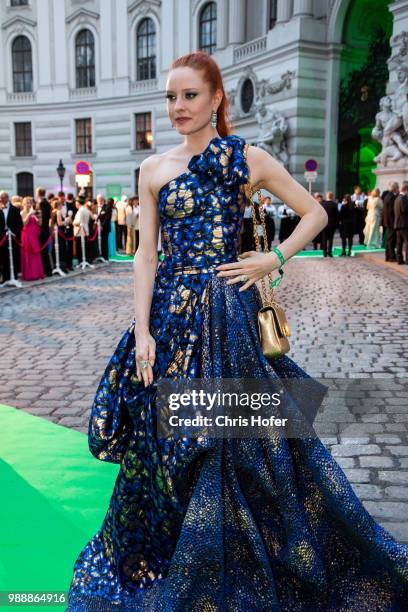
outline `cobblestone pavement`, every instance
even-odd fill
[[[278,290],[280,301],[285,308],[292,331],[290,356],[311,375],[330,380],[330,392],[316,423],[318,433],[348,477],[358,495],[372,515],[400,541],[408,542],[408,454],[407,431],[408,396],[407,340],[408,318],[408,283],[404,276],[358,258],[336,259],[293,259],[286,264],[284,280]],[[6,293],[0,296],[0,337],[2,358],[0,364],[0,402],[23,409],[59,424],[86,432],[90,408],[97,385],[112,353],[133,316],[132,265],[121,263],[49,284]]]

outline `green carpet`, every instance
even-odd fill
[[[118,254],[117,255],[109,258],[110,261],[123,262],[129,262],[133,260],[134,258],[133,256]]]
[[[323,257],[323,251],[320,249],[315,250],[312,249],[308,250],[302,250],[293,257],[312,258],[316,258]],[[352,247],[352,256],[360,252],[384,252],[383,248],[375,249],[377,248],[368,248],[363,245],[357,245]],[[134,257],[133,256],[123,255],[119,254],[119,255],[110,258],[110,261],[123,262],[128,262],[133,261]],[[342,248],[341,246],[333,246],[333,257],[341,257]],[[161,259],[163,258],[161,255]]]
[[[2,497],[1,511],[0,580],[0,591],[68,591],[74,563],[81,549],[100,527],[104,518],[112,492],[119,466],[96,460],[89,452],[86,435],[14,408],[0,404],[0,470]],[[63,610],[65,605],[18,605],[23,610]],[[0,609],[10,609],[10,606],[0,605]]]
[[[323,257],[323,250],[319,249],[313,250],[302,250],[293,257],[301,257],[305,258],[312,257],[310,258],[319,257]],[[379,249],[373,248],[368,248],[363,245],[357,245],[352,247],[351,256],[355,256],[357,253],[362,252],[366,253],[371,252],[384,252],[384,249],[380,248]],[[342,252],[342,246],[334,246],[332,250],[333,254],[333,257],[340,257]]]

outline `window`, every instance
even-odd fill
[[[139,113],[135,114],[135,121],[136,141],[135,146],[136,150],[147,149],[152,149],[152,140],[151,117],[151,112],[146,113]]]
[[[203,8],[200,14],[199,25],[199,48],[203,51],[212,54],[216,48],[216,2],[208,2]]]
[[[75,41],[75,55],[76,77],[76,88],[80,88],[95,87],[95,50],[94,37],[90,30],[84,29],[77,34]]]
[[[137,80],[144,80],[156,78],[156,32],[153,20],[149,18],[145,18],[140,23],[137,29]]]
[[[271,29],[275,26],[277,19],[277,0],[269,0],[269,29]]]
[[[29,172],[21,172],[17,174],[17,194],[22,197],[29,196],[34,196],[34,185],[33,174]]]
[[[81,154],[92,153],[92,121],[89,117],[85,119],[76,119],[76,153]]]
[[[12,59],[13,81],[13,92],[31,92],[33,89],[32,53],[30,40],[25,36],[17,36],[12,43]]]
[[[23,122],[21,123],[15,123],[15,151],[17,157],[27,157],[32,156],[32,147],[31,122]]]
[[[244,113],[248,113],[251,109],[254,99],[254,87],[251,79],[247,78],[244,82],[242,86],[241,93],[241,106]]]
[[[26,6],[28,5],[28,0],[11,0],[11,7]]]

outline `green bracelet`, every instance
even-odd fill
[[[284,272],[280,266],[278,270],[280,276],[270,282],[270,286],[272,289],[279,285],[281,281],[284,274]],[[272,251],[276,253],[279,259],[281,266],[285,263],[285,259],[278,247],[272,247],[271,250]]]
[[[282,253],[279,249],[278,247],[274,246],[270,248],[272,249],[271,250],[276,253],[280,261],[281,265],[284,265],[285,261],[285,259]]]
[[[276,287],[281,281],[284,273],[282,269],[280,267],[278,270],[280,276],[270,282],[270,286],[272,289]]]

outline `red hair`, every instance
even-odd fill
[[[230,105],[224,89],[222,75],[219,66],[210,55],[202,51],[191,52],[176,59],[172,64],[170,69],[187,66],[203,73],[203,80],[209,84],[211,93],[214,94],[217,89],[221,89],[223,96],[221,102],[217,110],[218,119],[217,120],[217,131],[222,138],[230,134],[232,129],[232,124],[229,117]]]

